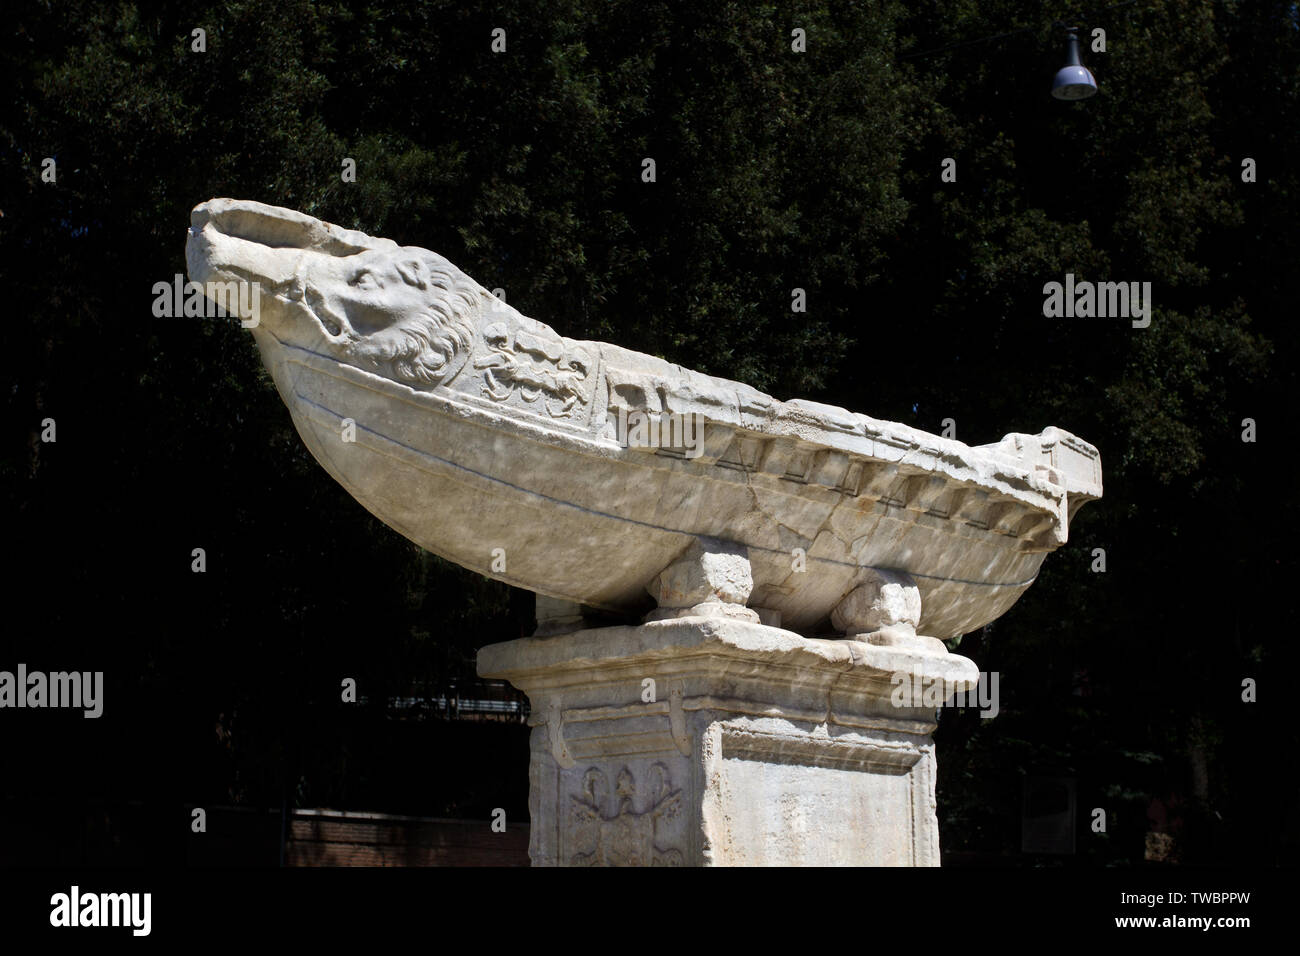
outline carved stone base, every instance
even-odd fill
[[[925,645],[877,645],[855,640],[812,640],[762,624],[715,616],[675,618],[631,627],[609,627],[490,645],[478,652],[478,671],[483,677],[506,678],[529,695],[532,706],[530,780],[531,858],[536,865],[939,865],[932,707],[898,707],[891,700],[896,675],[943,680],[951,690],[974,686],[979,674],[971,660]]]

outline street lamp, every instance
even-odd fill
[[[1077,27],[1069,27],[1068,32],[1067,64],[1056,73],[1051,92],[1052,96],[1060,100],[1071,101],[1085,99],[1096,94],[1098,89],[1094,76],[1080,61]]]

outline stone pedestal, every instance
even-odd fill
[[[887,640],[815,640],[733,615],[671,617],[637,626],[590,629],[487,646],[478,653],[479,674],[508,680],[528,694],[532,705],[530,774],[531,858],[534,865],[938,865],[939,857],[935,795],[934,706],[900,706],[898,688],[942,685],[946,693],[975,685],[976,665],[927,639],[894,634]]]

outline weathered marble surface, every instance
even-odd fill
[[[339,228],[294,211],[243,201],[216,198],[195,208],[186,246],[193,281],[257,281],[261,311],[252,334],[304,441],[324,468],[376,516],[421,546],[474,570],[562,601],[640,614],[653,606],[646,589],[700,538],[717,538],[746,548],[752,581],[748,604],[764,621],[803,631],[826,629],[830,613],[878,569],[909,573],[921,599],[917,631],[941,639],[968,632],[1002,615],[1032,582],[1046,553],[1063,544],[1076,508],[1102,494],[1099,455],[1091,445],[1057,428],[977,447],[802,399],[780,402],[745,385],[708,376],[610,344],[567,339],[502,302],[433,252]],[[623,447],[615,434],[619,414],[698,414],[705,420],[702,453]],[[355,422],[355,441],[344,441],[346,421]],[[797,548],[806,552],[806,570],[798,570]]]

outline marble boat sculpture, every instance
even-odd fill
[[[974,630],[1004,613],[1032,583],[1046,554],[1062,545],[1078,507],[1103,494],[1097,449],[1057,427],[976,447],[813,401],[778,401],[746,385],[715,378],[608,343],[571,340],[513,309],[435,253],[333,226],[301,213],[249,201],[214,199],[193,209],[186,261],[192,282],[257,282],[257,323],[251,333],[302,438],[321,465],[373,514],[420,546],[477,572],[553,598],[617,612],[641,613],[654,605],[646,590],[697,542],[719,539],[747,552],[752,575],[747,604],[765,622],[808,634],[825,631],[836,605],[877,572],[909,574],[921,598],[916,631],[942,640]],[[619,421],[663,421],[665,415],[703,424],[695,448],[626,447]]]

